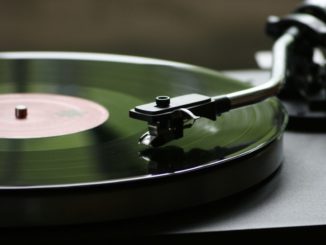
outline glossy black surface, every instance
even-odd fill
[[[192,93],[199,93],[211,96],[247,88],[245,84],[227,78],[214,71],[188,65],[149,59],[129,57],[91,54],[55,53],[2,53],[0,57],[0,93],[55,93],[85,98],[96,102],[107,108],[110,114],[108,121],[99,127],[79,133],[64,136],[33,139],[0,139],[0,188],[15,187],[46,186],[91,184],[101,182],[127,181],[131,179],[152,178],[160,174],[173,174],[177,171],[182,171],[230,160],[261,148],[280,136],[285,124],[285,114],[278,101],[273,98],[261,103],[222,114],[216,121],[201,119],[190,129],[186,130],[184,137],[160,148],[150,149],[137,144],[138,137],[146,130],[146,124],[128,117],[128,110],[136,106],[153,100],[157,95],[165,94],[171,97]]]
[[[146,216],[200,205],[229,196],[247,189],[264,180],[278,169],[283,159],[282,135],[287,119],[286,113],[277,99],[271,98],[261,103],[224,113],[214,121],[207,119],[199,119],[191,129],[187,129],[183,138],[171,142],[163,147],[153,148],[145,147],[137,144],[138,139],[146,129],[147,125],[129,117],[129,109],[154,100],[156,96],[164,94],[171,97],[192,93],[198,93],[212,96],[246,88],[248,85],[225,77],[217,72],[189,65],[158,60],[133,57],[85,53],[0,53],[0,92],[5,93],[53,93],[79,97],[94,101],[103,106],[109,111],[109,119],[99,127],[73,134],[55,137],[28,139],[0,139],[0,227],[40,226],[104,222]]]

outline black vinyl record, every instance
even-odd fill
[[[192,93],[196,93],[213,96],[247,88],[246,84],[225,77],[214,71],[190,65],[152,59],[126,56],[82,53],[38,52],[0,53],[0,105],[4,108],[0,114],[0,124],[4,125],[0,132],[0,226],[71,224],[122,219],[188,207],[216,200],[240,191],[260,182],[276,170],[282,161],[282,135],[287,119],[284,109],[276,98],[271,98],[259,103],[222,114],[214,121],[199,119],[192,128],[185,130],[185,136],[161,147],[152,148],[137,144],[139,138],[147,129],[144,123],[128,117],[128,111],[138,105],[150,102],[158,95],[177,96]],[[28,114],[26,118],[15,118],[15,109],[17,105],[27,106]]]

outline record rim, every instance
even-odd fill
[[[0,222],[0,227],[34,227],[60,225],[72,225],[123,220],[163,213],[189,208],[222,199],[249,189],[260,184],[279,170],[283,161],[283,136],[276,139],[258,152],[252,152],[255,162],[250,158],[231,162],[235,167],[230,170],[230,166],[219,166],[213,171],[205,171],[200,174],[192,173],[176,178],[171,178],[169,182],[163,182],[159,179],[154,179],[150,182],[143,181],[131,186],[127,185],[122,185],[112,188],[104,188],[94,190],[81,188],[76,190],[70,189],[62,193],[58,189],[48,192],[44,190],[36,190],[25,192],[8,192],[2,193],[2,211],[3,218]],[[251,177],[244,173],[244,178],[234,179],[234,169],[237,174],[243,174],[243,168],[248,168],[252,170],[258,167],[260,171],[250,172]],[[37,205],[40,209],[32,216],[26,209],[28,203]],[[221,168],[226,177],[227,181],[232,181],[231,185],[224,186],[225,177],[221,179]],[[179,195],[171,199],[171,195]],[[189,183],[192,188],[189,193]],[[164,191],[162,196],[159,190]],[[21,210],[16,210],[19,206]]]

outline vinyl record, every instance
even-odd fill
[[[277,99],[272,98],[260,103],[231,111],[218,116],[217,120],[199,119],[192,128],[185,130],[185,136],[161,147],[151,148],[137,144],[139,138],[147,129],[146,124],[128,117],[128,111],[138,105],[150,102],[158,95],[177,96],[192,93],[196,93],[213,96],[247,88],[246,84],[225,77],[214,71],[190,65],[153,59],[135,57],[86,53],[34,52],[0,53],[0,126],[0,202],[1,226],[71,224],[121,219],[178,209],[213,201],[238,192],[262,181],[277,169],[282,159],[282,135],[286,122],[286,113]],[[17,108],[22,105],[26,107],[27,117],[17,118]]]

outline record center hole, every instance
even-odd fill
[[[24,105],[17,105],[15,108],[15,117],[18,119],[25,119],[27,116],[28,110],[26,106]]]

